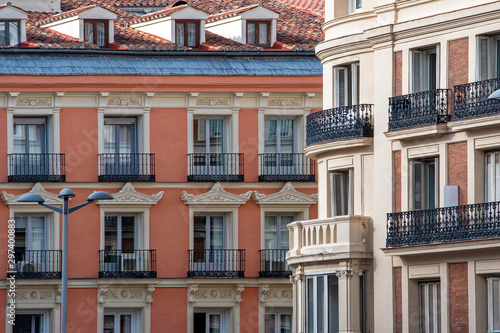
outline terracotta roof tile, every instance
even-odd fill
[[[61,0],[61,7],[62,13],[50,13],[28,12],[29,18],[27,25],[27,42],[20,45],[20,47],[55,48],[100,48],[96,45],[81,41],[73,37],[57,32],[53,29],[40,27],[40,23],[77,14],[95,6],[99,6],[115,13],[118,17],[114,24],[115,40],[109,49],[126,50],[162,51],[169,50],[190,50],[183,46],[179,46],[166,39],[129,27],[130,23],[140,21],[141,17],[121,9],[119,7],[163,7],[160,12],[149,14],[145,17],[153,17],[159,14],[172,13],[185,7],[186,5],[172,7],[176,1],[150,0]],[[271,47],[264,48],[252,45],[242,44],[210,32],[206,31],[206,43],[200,46],[199,50],[250,51],[280,50],[309,51],[314,50],[314,45],[323,40],[324,36],[321,30],[323,18],[313,12],[318,8],[319,0],[272,0],[265,3],[264,7],[279,14],[277,25],[277,42]],[[188,5],[205,12],[213,18],[230,13],[237,13],[254,8],[263,2],[258,0],[195,0],[187,1]],[[305,10],[298,5],[308,5],[312,7]]]
[[[243,7],[223,12],[214,14],[210,16],[207,20],[207,22],[217,21],[218,20],[234,16],[236,16],[239,14],[257,7],[259,7],[259,4],[254,4],[252,5]]]

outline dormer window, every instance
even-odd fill
[[[264,46],[269,46],[270,34],[270,21],[247,21],[247,44],[257,45]]]
[[[18,20],[0,20],[0,44],[5,45],[13,46],[19,44],[21,40],[21,36],[20,21]]]
[[[108,47],[109,44],[107,36],[108,36],[108,20],[90,20],[86,19],[84,22],[84,41],[97,45],[101,47]]]
[[[199,47],[199,33],[200,29],[199,26],[199,21],[189,20],[176,20],[176,44],[185,46],[190,47]]]

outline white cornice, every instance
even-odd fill
[[[181,199],[184,203],[191,206],[194,205],[211,205],[234,206],[238,207],[242,204],[245,204],[253,193],[253,191],[249,191],[243,194],[238,195],[225,191],[221,184],[217,182],[208,192],[197,195],[189,194],[185,191],[182,192]]]
[[[133,186],[129,181],[124,186],[119,192],[112,194],[114,198],[113,200],[99,200],[97,203],[102,206],[113,206],[130,205],[151,206],[155,204],[163,197],[164,191],[161,191],[153,195],[149,195],[142,193],[136,191]]]
[[[394,131],[384,132],[385,136],[391,141],[398,140],[403,140],[412,139],[425,136],[434,135],[444,134],[448,132],[447,124],[445,122],[441,124],[436,124],[405,129],[398,130]]]
[[[257,191],[253,191],[253,199],[257,204],[261,206],[272,205],[283,205],[306,206],[308,207],[318,202],[318,198],[317,194],[309,195],[295,190],[291,182],[287,182],[280,191],[267,195],[258,193]]]
[[[37,182],[33,187],[28,193],[33,193],[38,194],[44,199],[46,204],[55,205],[62,205],[63,200],[59,198],[57,194],[45,191],[45,190],[41,183]],[[17,201],[20,197],[27,193],[23,193],[18,195],[9,194],[3,190],[1,197],[2,201],[8,206],[19,206],[34,205],[39,206],[35,203],[23,203]]]
[[[369,137],[360,137],[358,138],[329,141],[330,142],[320,143],[316,144],[305,147],[303,150],[307,157],[312,159],[316,159],[319,154],[327,152],[332,150],[347,149],[345,148],[351,149],[355,147],[371,146],[373,143],[373,138]]]

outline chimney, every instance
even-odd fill
[[[23,10],[27,11],[50,12],[61,12],[61,0],[10,0],[13,6],[19,7]]]

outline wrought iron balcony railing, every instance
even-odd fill
[[[65,154],[55,153],[14,153],[12,154],[8,154],[8,182],[65,182]]]
[[[454,86],[454,106],[453,119],[457,120],[500,113],[500,101],[495,99],[487,100],[488,96],[496,90],[500,89],[500,78],[481,81]]]
[[[100,278],[157,278],[157,263],[156,250],[99,250],[99,260],[100,264],[99,275]]]
[[[193,153],[188,155],[188,164],[189,166],[188,181],[201,182],[216,182],[220,181],[227,182],[242,182],[244,179],[244,155],[241,153]]]
[[[282,153],[267,153],[263,154],[259,154],[259,181],[265,182],[282,181],[292,181],[315,182],[315,161],[308,158],[302,153],[290,153],[286,154]]]
[[[124,182],[128,181],[141,182],[155,182],[155,154],[149,153],[105,153],[103,154],[99,154],[99,181],[112,182]]]
[[[354,105],[334,108],[316,112],[307,116],[306,123],[306,145],[311,145],[341,139],[346,139],[360,137],[373,137],[372,105],[367,104]]]
[[[411,211],[387,214],[387,238],[386,243],[387,247],[392,247],[409,245],[481,239],[486,238],[500,237],[500,202],[483,203],[442,208]]]
[[[268,277],[285,278],[291,275],[292,269],[287,265],[286,258],[287,249],[266,249],[264,250],[260,250],[261,262],[259,277]]]
[[[190,249],[189,252],[189,266],[188,277],[220,278],[218,277],[233,278],[244,277],[245,263],[245,250],[235,249],[206,249],[208,250]]]
[[[450,89],[437,89],[399,96],[389,98],[389,122],[388,127],[389,131],[442,123],[445,123],[450,120],[449,105],[449,101]]]
[[[62,251],[58,250],[15,250],[15,260],[16,262],[15,269],[9,269],[17,271],[16,278],[21,279],[57,279],[61,278],[61,261]]]

